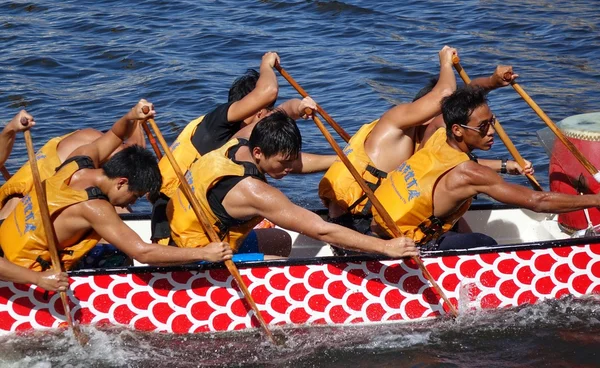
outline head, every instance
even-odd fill
[[[267,116],[257,123],[252,132],[249,139],[249,147],[253,157],[260,171],[276,179],[280,179],[286,175],[291,171],[293,162],[297,159],[300,153],[302,142],[301,135],[295,121],[284,112],[276,109],[273,113]]]
[[[105,175],[112,181],[113,185],[107,194],[112,205],[124,207],[133,204],[140,197],[148,193],[155,195],[160,189],[162,182],[162,178],[159,170],[157,161],[152,153],[138,145],[132,145],[115,154],[102,166]]]
[[[247,95],[255,89],[258,80],[260,76],[259,72],[253,69],[248,69],[244,75],[236,79],[231,86],[229,90],[228,102],[236,102],[241,100]],[[275,100],[267,107],[273,107],[276,101]]]
[[[425,86],[420,90],[417,93],[413,99],[412,102],[416,101],[430,92],[431,92],[437,83],[438,82],[438,78],[431,78]]]
[[[489,150],[492,146],[493,142],[494,128],[494,117],[489,107],[485,92],[482,88],[466,86],[458,89],[453,93],[442,100],[442,112],[446,128],[447,136],[470,150],[474,149]]]

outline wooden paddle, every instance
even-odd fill
[[[11,178],[11,175],[4,165],[2,165],[1,167],[0,165],[0,170],[6,182],[7,181]]]
[[[317,111],[320,115],[324,117],[325,119],[330,125],[342,138],[345,142],[349,142],[351,136],[338,124],[317,104]],[[307,97],[309,96],[303,88],[282,68],[278,62],[275,65],[275,67],[280,73],[298,92],[302,97]]]
[[[30,165],[38,203],[39,204],[41,217],[48,244],[48,249],[50,253],[53,269],[62,272],[62,268],[58,252],[56,236],[50,216],[45,189],[41,181],[30,132],[28,129],[24,134],[27,149],[28,157]],[[68,297],[66,291],[62,291],[60,295],[66,319],[69,326],[72,330],[77,340],[81,346],[85,346],[89,342],[89,337],[82,332],[78,325],[74,324],[71,317],[70,307],[68,303]]]
[[[517,163],[523,168],[525,167],[525,162],[524,160],[510,139],[498,120],[499,119],[495,119],[494,128],[499,137],[505,145],[510,154],[511,154]],[[460,64],[460,60],[458,56],[454,56],[453,60],[453,64],[465,84],[470,84],[471,80]],[[534,190],[539,191],[543,191],[541,186],[534,176],[530,174],[526,174],[526,176]]]
[[[515,90],[539,116],[556,136],[575,157],[594,178],[598,182],[600,182],[600,171],[584,156],[570,140],[568,140],[556,125],[520,86],[519,84],[513,81],[511,84]]]
[[[374,207],[382,217],[388,227],[392,230],[394,237],[399,237],[403,236],[394,220],[390,216],[373,192],[367,185],[364,180],[354,167],[341,148],[334,139],[318,117],[314,115],[311,109],[308,107],[305,111],[308,115],[312,115],[314,121],[331,146],[345,165],[361,188],[367,196]],[[458,312],[454,306],[449,300],[433,278],[419,257],[413,256],[412,259],[416,263],[423,274],[446,304],[454,317],[458,317]]]
[[[212,242],[219,242],[221,241],[204,213],[198,200],[192,191],[179,166],[171,152],[158,127],[153,119],[148,119],[153,130],[176,174],[180,182],[180,187],[190,204],[198,219]],[[270,340],[276,344],[281,344],[274,337],[263,318],[240,274],[234,262],[227,259],[224,263],[242,291],[246,300],[254,312],[259,322],[261,327]]]
[[[145,132],[152,147],[158,159],[160,160],[163,156],[158,146],[154,136],[148,126],[146,121],[141,122],[142,126],[142,127]]]

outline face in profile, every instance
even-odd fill
[[[476,108],[472,113],[467,124],[461,124],[457,125],[462,129],[462,136],[466,144],[472,149],[478,149],[486,151],[492,148],[494,141],[495,128],[494,130],[495,117],[487,104],[485,104]]]
[[[293,165],[296,158],[286,155],[279,153],[279,154],[271,156],[267,158],[263,156],[260,161],[259,165],[263,173],[264,173],[275,179],[280,179],[284,177],[292,171]]]

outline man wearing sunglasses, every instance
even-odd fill
[[[458,89],[451,95],[442,100],[442,112],[445,128],[438,129],[417,153],[388,175],[387,179],[380,185],[375,194],[405,236],[412,238],[416,244],[432,249],[453,249],[495,245],[494,240],[482,234],[470,233],[453,233],[449,231],[468,209],[472,198],[481,193],[485,194],[498,201],[538,212],[562,213],[600,206],[600,195],[570,195],[559,193],[533,191],[527,187],[505,182],[494,169],[477,162],[471,152],[476,149],[488,151],[494,143],[494,117],[488,105],[485,91],[477,87],[467,86]],[[383,237],[391,237],[391,232],[378,213],[374,210],[373,231]]]

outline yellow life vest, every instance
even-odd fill
[[[33,181],[30,164],[27,162],[0,188],[0,208],[2,208],[11,197],[22,197],[33,189]],[[61,162],[57,152],[57,146],[65,138],[74,133],[69,134],[54,138],[48,141],[36,154],[37,163],[40,176],[42,181],[52,176],[55,172],[56,168],[60,166]]]
[[[360,186],[342,161],[338,158],[329,168],[322,179],[319,184],[319,196],[327,208],[331,202],[337,204],[343,210],[353,214],[362,214],[366,215],[370,214],[370,206],[367,205],[368,199]],[[365,149],[365,141],[379,120],[367,124],[363,125],[358,131],[350,140],[348,144],[344,149],[344,152],[357,171],[367,183],[374,191],[381,182],[388,174],[375,168]]]
[[[265,180],[253,164],[234,162],[230,156],[230,150],[247,142],[241,139],[232,139],[220,148],[204,155],[191,166],[186,174],[186,178],[201,205],[202,210],[207,216],[214,229],[221,240],[229,243],[233,249],[237,250],[247,235],[258,224],[265,218],[258,216],[237,225],[229,226],[224,225],[207,202],[207,194],[223,177],[240,176],[253,176]],[[180,247],[202,247],[207,245],[211,242],[197,218],[182,190],[177,189],[167,205],[167,214],[171,230],[171,236],[176,245]]]
[[[50,264],[51,260],[48,248],[47,240],[43,226],[35,189],[34,187],[29,193],[24,196],[13,211],[0,226],[0,244],[7,260],[24,267],[38,271],[46,269]],[[107,198],[95,186],[84,190],[75,190],[68,186],[72,175],[77,171],[84,168],[94,168],[92,161],[86,157],[79,156],[75,158],[83,160],[67,160],[56,174],[42,182],[46,191],[50,215],[53,219],[58,212],[74,204],[97,198]],[[67,247],[57,246],[64,267],[68,270],[74,266],[78,260],[96,245],[101,238],[96,232],[92,231],[78,243]]]
[[[174,142],[170,147],[172,153],[179,166],[184,173],[188,170],[192,163],[201,156],[193,145],[191,139],[197,127],[202,121],[204,116],[203,116],[191,121],[182,131]],[[178,188],[180,183],[174,170],[167,157],[165,155],[159,162],[159,168],[163,179],[161,189],[161,193],[165,194],[166,196],[171,197]]]
[[[421,149],[389,175],[374,193],[404,235],[411,238],[418,244],[422,244],[448,231],[469,208],[471,200],[466,201],[456,212],[444,219],[439,219],[433,215],[433,196],[435,187],[441,177],[461,163],[470,160],[466,153],[458,151],[447,144],[446,132],[445,128],[439,128]],[[390,236],[394,236],[377,211],[373,209],[374,220]]]

